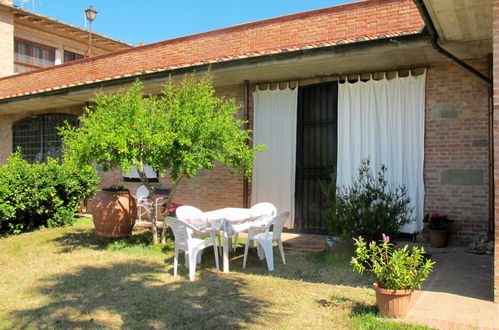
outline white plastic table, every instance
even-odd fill
[[[229,252],[230,248],[229,240],[232,235],[232,231],[231,228],[232,224],[239,223],[251,220],[251,214],[250,209],[244,208],[224,208],[207,212],[204,213],[204,214],[211,225],[217,229],[222,229],[224,238],[223,241],[223,272],[225,273],[229,272]]]

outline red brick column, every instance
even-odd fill
[[[494,263],[494,296],[495,302],[499,302],[499,0],[494,0],[493,9],[493,88],[494,132],[493,145],[494,143],[494,167],[495,197],[495,234],[494,238],[495,240]]]

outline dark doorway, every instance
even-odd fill
[[[296,181],[295,204],[295,218],[296,230],[305,233],[326,233],[321,217],[313,208],[321,208],[324,202],[320,182],[329,182],[331,174],[336,171],[337,157],[337,144],[338,82],[332,82],[300,87],[298,99],[297,136]]]

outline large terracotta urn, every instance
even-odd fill
[[[96,235],[104,237],[114,237],[114,238],[130,236],[137,217],[137,208],[135,199],[128,190],[117,191],[103,190],[94,198],[92,205],[92,212],[93,220],[96,230]]]
[[[383,317],[404,318],[407,314],[410,308],[411,298],[412,294],[414,290],[394,290],[386,289],[382,288],[378,282],[373,285],[376,295],[376,299],[380,312]]]

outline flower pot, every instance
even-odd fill
[[[432,247],[441,248],[446,246],[447,245],[448,237],[448,230],[438,230],[430,229],[430,244]]]
[[[99,236],[116,238],[130,236],[137,216],[137,209],[135,200],[129,191],[101,191],[92,202],[92,212],[93,220],[96,230],[96,234]]]
[[[425,242],[429,242],[430,240],[430,230],[427,223],[424,223],[423,231],[422,232],[423,238]]]
[[[374,283],[373,285],[376,295],[377,304],[381,314],[383,317],[404,318],[407,314],[410,308],[411,297],[414,290],[395,290],[385,289],[381,287],[379,283]]]

